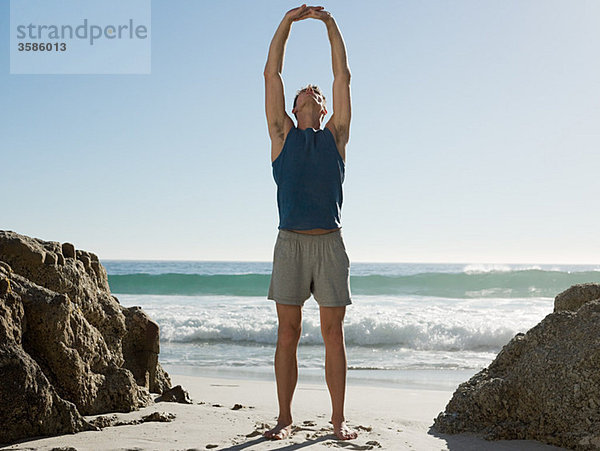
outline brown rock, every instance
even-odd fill
[[[68,258],[72,246],[30,238],[10,231],[0,231],[0,351],[0,381],[12,380],[21,381],[20,386],[0,385],[0,444],[35,435],[59,434],[93,427],[80,416],[111,412],[128,412],[153,403],[149,392],[161,393],[171,385],[168,375],[158,363],[158,326],[141,310],[133,312],[121,306],[110,293],[106,271],[94,255],[72,249],[78,259]],[[64,252],[63,264],[58,263]],[[34,406],[30,412],[25,406]]]
[[[22,272],[26,272],[30,268],[40,266],[44,261],[46,252],[43,246],[39,243],[35,241],[28,241],[28,237],[17,234],[13,232],[6,232],[0,231],[0,259],[9,264],[13,271],[18,272],[20,268]],[[29,274],[23,274],[26,278]]]
[[[524,334],[517,334],[501,351],[489,367],[481,371],[459,386],[445,409],[435,420],[433,428],[444,433],[455,433],[470,432],[484,435],[488,439],[530,439],[572,449],[583,450],[600,449],[592,444],[600,435],[600,411],[597,407],[600,403],[600,300],[593,300],[583,304],[576,312],[560,311],[548,315],[537,325]]]
[[[66,258],[75,258],[75,248],[73,244],[69,243],[63,243],[62,246],[62,255]]]
[[[580,284],[574,285],[559,294],[555,297],[554,308],[554,312],[563,311],[577,311],[583,304],[596,299],[600,299],[600,284],[596,283],[588,283],[584,284]]]
[[[125,366],[131,371],[139,385],[149,387],[150,392],[161,393],[170,387],[170,381],[157,373],[159,349],[159,328],[157,323],[151,320],[149,316],[138,306],[123,309],[126,320],[126,328],[127,332],[123,340],[123,353],[125,360]]]
[[[51,265],[57,264],[58,259],[56,254],[55,254],[51,252],[46,252],[44,259],[44,264]]]
[[[113,414],[114,415],[104,415],[98,416],[92,420],[88,422],[101,429],[107,427],[113,426],[118,420],[118,416]]]
[[[10,275],[12,272],[11,266],[1,260],[0,262],[0,272],[4,273],[5,274]]]
[[[162,412],[154,412],[152,413],[142,417],[142,420],[145,422],[153,421],[164,422],[169,422],[173,420],[176,416],[176,415],[172,413]]]
[[[163,392],[161,396],[158,397],[154,400],[157,402],[175,402],[189,404],[193,404],[188,392],[184,389],[183,389],[181,385],[176,386]]]
[[[10,280],[6,278],[0,278],[0,295],[5,295],[11,292],[10,284]]]
[[[99,416],[88,422],[101,429],[108,427],[126,425],[132,425],[139,424],[145,422],[141,419],[121,419],[116,415],[104,416]]]
[[[36,362],[18,345],[13,343],[0,346],[0,375],[2,383],[0,406],[0,443],[11,442],[25,437],[38,436],[56,435],[97,429],[82,417],[74,404],[60,397],[56,392]]]
[[[91,268],[91,259],[88,253],[84,251],[80,250],[76,250],[76,259],[82,262],[86,270],[90,270]]]

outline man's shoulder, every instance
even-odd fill
[[[341,157],[345,162],[345,150],[348,139],[348,131],[341,129],[336,127],[335,123],[329,120],[325,127],[331,134],[335,143],[337,149]]]
[[[293,131],[296,128],[291,120],[289,123],[285,123],[277,139],[271,136],[271,161],[274,162],[281,153],[284,147],[288,137]]]

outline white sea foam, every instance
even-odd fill
[[[442,298],[362,296],[348,308],[345,320],[345,334],[349,352],[349,360],[354,368],[472,368],[486,364],[517,332],[525,332],[552,310],[552,298],[524,298],[446,299]],[[277,335],[277,320],[273,302],[261,298],[239,297],[204,297],[144,295],[121,295],[122,305],[140,305],[160,325],[161,345],[161,357],[176,365],[186,362],[201,366],[266,366],[271,362]],[[300,352],[305,355],[300,366],[319,367],[323,361],[323,350],[321,338],[318,307],[311,298],[304,306]]]
[[[598,266],[541,265],[389,264],[356,263],[352,265],[351,278],[353,304],[346,310],[345,329],[348,352],[349,377],[393,381],[407,377],[428,378],[427,373],[441,374],[451,370],[473,372],[487,366],[505,344],[519,332],[525,332],[553,311],[553,296],[573,284],[598,281]],[[160,362],[171,367],[190,367],[195,371],[222,371],[259,373],[271,378],[277,331],[277,321],[274,303],[265,299],[271,263],[243,262],[113,262],[107,265],[111,287],[124,306],[139,305],[160,325]],[[320,332],[318,305],[311,298],[304,307],[301,345],[298,350],[300,371],[323,375],[324,353]]]
[[[469,264],[464,267],[463,271],[467,274],[480,274],[496,272],[509,272],[517,270],[519,271],[534,270],[542,270],[542,267],[539,265],[517,265],[495,264]],[[555,270],[560,271],[560,268]]]

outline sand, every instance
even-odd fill
[[[555,450],[562,449],[532,441],[487,441],[472,435],[442,435],[429,430],[433,419],[445,406],[452,395],[453,390],[439,390],[379,387],[349,384],[347,391],[346,416],[349,426],[358,429],[359,437],[351,441],[339,441],[333,434],[329,423],[330,407],[328,392],[323,384],[298,383],[293,406],[296,430],[291,437],[281,441],[268,441],[260,435],[268,427],[274,425],[277,411],[275,384],[271,381],[213,378],[170,374],[174,386],[180,384],[188,391],[194,403],[190,405],[175,403],[160,402],[135,412],[115,414],[121,419],[137,419],[154,411],[174,413],[176,417],[170,422],[147,422],[139,424],[107,427],[102,430],[27,440],[1,449],[25,449],[48,450],[58,447],[71,447],[77,450],[204,450],[208,449],[229,450],[286,450],[328,448],[342,448],[350,450],[384,449],[389,450],[454,450],[458,451],[513,450]],[[234,404],[241,404],[241,408],[233,410]],[[97,416],[86,416],[91,420]]]

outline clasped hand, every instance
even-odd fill
[[[294,8],[290,10],[286,13],[285,17],[293,22],[303,20],[309,18],[313,18],[325,21],[332,17],[328,11],[324,10],[324,6],[308,6],[304,3],[302,6]]]

